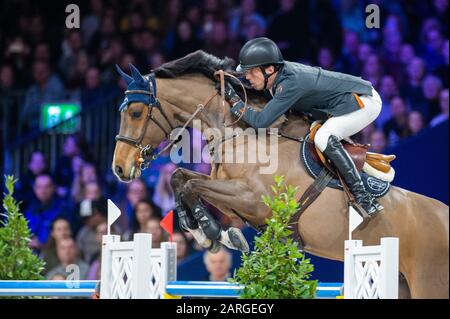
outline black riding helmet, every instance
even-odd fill
[[[265,37],[260,37],[250,40],[244,44],[240,51],[239,58],[239,64],[236,69],[236,71],[241,72],[248,70],[255,67],[260,67],[265,77],[265,88],[267,84],[267,80],[271,74],[267,75],[262,68],[265,66],[274,65],[278,71],[280,66],[284,64],[284,60],[281,52],[275,42]]]

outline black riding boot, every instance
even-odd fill
[[[366,191],[360,176],[353,161],[336,136],[330,136],[328,142],[326,149],[323,152],[326,156],[334,165],[342,176],[347,185],[354,196],[357,204],[371,217],[377,214],[383,208],[371,194]]]
[[[221,231],[222,229],[220,225],[209,212],[207,208],[206,208],[199,200],[195,206],[194,205],[193,211],[193,215],[196,220],[205,234],[209,239],[214,241],[219,239],[221,235]]]

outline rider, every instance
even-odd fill
[[[249,40],[242,48],[239,55],[240,63],[236,70],[242,72],[255,90],[266,90],[271,94],[272,98],[259,113],[248,105],[243,117],[244,121],[255,128],[267,128],[281,116],[290,109],[298,112],[309,113],[314,120],[325,121],[316,133],[314,141],[319,150],[325,154],[338,170],[354,196],[357,204],[366,211],[369,216],[374,216],[383,208],[370,193],[366,191],[359,174],[351,158],[339,141],[360,131],[376,119],[381,110],[381,98],[369,82],[357,77],[341,73],[324,70],[319,67],[313,67],[298,63],[284,61],[280,50],[273,41],[264,37]],[[240,116],[244,110],[244,103],[230,84],[226,82],[225,93],[225,98],[232,106],[231,111],[235,116]]]

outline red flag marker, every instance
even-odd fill
[[[160,225],[166,232],[168,232],[170,237],[169,238],[170,242],[172,242],[173,228],[173,210],[170,210],[167,215],[161,220]]]

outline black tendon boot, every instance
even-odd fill
[[[213,217],[209,212],[207,208],[206,208],[199,200],[195,206],[194,205],[193,211],[193,215],[196,220],[205,234],[210,240],[214,241],[219,239],[221,235],[221,230],[222,230],[220,225]]]
[[[190,229],[197,229],[199,226],[196,220],[188,213],[188,209],[182,200],[182,196],[180,196],[176,201],[176,211],[179,218],[179,223],[180,229],[181,229],[187,232],[189,228]]]
[[[208,249],[213,253],[217,252],[220,248],[221,244],[223,244],[229,248],[239,250],[243,252],[249,252],[249,246],[245,238],[240,229],[234,227],[230,227],[227,231],[223,231],[220,225],[213,217],[209,212],[207,208],[199,201],[194,207],[193,215],[199,224],[201,228],[207,237],[212,241],[212,246]]]
[[[336,136],[330,136],[328,142],[326,149],[323,152],[326,156],[334,165],[342,176],[345,182],[354,196],[356,202],[361,208],[365,210],[366,214],[371,217],[375,216],[383,208],[371,194],[366,191],[360,176],[353,161],[344,148],[339,140]]]

